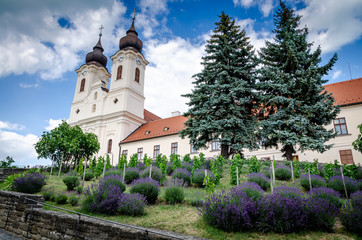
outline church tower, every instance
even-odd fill
[[[135,17],[133,17],[131,26],[124,37],[119,40],[119,50],[111,57],[112,63],[112,76],[108,71],[106,67],[107,63],[107,57],[103,55],[103,48],[101,44],[101,32],[98,43],[94,46],[93,51],[87,54],[86,59],[86,63],[76,70],[78,75],[75,92],[69,119],[69,124],[73,126],[78,125],[86,132],[91,132],[97,135],[101,147],[98,155],[103,156],[107,154],[111,157],[113,165],[117,164],[119,153],[118,143],[125,138],[141,125],[146,122],[144,118],[144,88],[145,70],[148,63],[142,53],[143,42],[138,38],[138,34],[135,28]]]

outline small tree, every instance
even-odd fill
[[[355,150],[356,150],[362,153],[362,124],[361,124],[357,127],[359,128],[359,132],[360,132],[356,140],[352,143]]]
[[[12,157],[8,156],[3,160],[2,160],[0,164],[0,168],[10,168],[12,163],[13,163],[15,162]]]

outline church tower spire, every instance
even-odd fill
[[[94,64],[98,66],[103,66],[105,69],[108,61],[106,56],[103,53],[104,50],[101,43],[102,32],[103,26],[100,27],[99,39],[97,43],[93,48],[93,51],[88,53],[86,56],[86,64]]]
[[[141,53],[142,51],[143,44],[141,40],[138,38],[138,34],[135,28],[135,9],[134,11],[134,15],[132,18],[132,24],[130,28],[126,33],[127,35],[120,39],[119,44],[119,48],[120,50],[127,49],[131,49],[137,51]]]

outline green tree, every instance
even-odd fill
[[[240,30],[239,26],[235,25],[235,21],[223,12],[222,12],[217,23],[210,40],[207,41],[206,48],[207,55],[202,58],[202,64],[204,68],[201,72],[195,75],[194,88],[191,93],[182,96],[189,98],[188,105],[189,109],[185,114],[189,119],[185,122],[186,128],[180,132],[182,138],[188,137],[196,150],[206,146],[210,142],[215,139],[220,139],[221,147],[221,154],[224,158],[228,158],[230,154],[237,152],[241,152],[243,148],[253,149],[257,147],[255,133],[257,129],[256,120],[252,110],[256,107],[255,103],[256,93],[257,92],[253,91],[256,77],[255,76],[256,58],[248,37],[246,37],[245,30]]]
[[[8,156],[5,158],[5,159],[0,162],[0,168],[10,168],[12,163],[13,163],[15,162],[12,157]]]
[[[261,93],[261,104],[263,108],[259,113],[263,118],[260,124],[261,133],[264,147],[277,147],[280,143],[283,157],[292,162],[292,154],[296,152],[297,144],[300,151],[309,150],[315,150],[323,152],[332,146],[323,144],[336,135],[332,131],[325,128],[339,113],[339,107],[333,106],[334,100],[332,94],[325,91],[323,85],[328,81],[321,78],[332,68],[337,59],[336,53],[326,65],[320,67],[321,57],[321,47],[312,52],[312,43],[307,42],[308,31],[307,27],[299,28],[301,16],[296,15],[293,10],[288,7],[281,1],[280,6],[274,18],[275,29],[273,31],[275,35],[273,42],[266,41],[266,46],[259,51],[262,67],[260,71],[259,82],[256,87]]]
[[[362,125],[361,123],[358,127],[360,132],[356,140],[352,143],[355,150],[356,150],[362,153]]]

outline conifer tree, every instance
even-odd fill
[[[292,156],[298,146],[300,151],[309,150],[315,150],[322,152],[332,147],[324,143],[335,136],[332,130],[328,130],[324,127],[335,118],[339,111],[339,107],[334,107],[334,98],[324,90],[323,84],[327,82],[323,78],[333,66],[337,59],[336,53],[325,66],[319,66],[321,59],[321,47],[312,52],[312,43],[307,42],[308,31],[307,27],[299,28],[301,16],[296,15],[293,10],[288,7],[281,1],[279,8],[274,18],[275,29],[273,31],[275,35],[273,42],[266,41],[266,47],[262,48],[259,53],[262,66],[260,70],[260,81],[257,86],[261,93],[261,105],[264,109],[260,112],[264,119],[260,123],[261,133],[264,142],[263,147],[282,146],[283,157],[292,161]]]
[[[255,117],[252,114],[255,107],[255,91],[253,91],[255,83],[255,76],[256,58],[248,37],[246,37],[245,30],[240,30],[239,26],[235,25],[235,21],[223,12],[222,12],[217,23],[210,40],[207,41],[206,48],[206,55],[202,59],[202,64],[204,68],[201,72],[195,75],[194,88],[191,93],[182,96],[189,98],[189,109],[184,115],[190,118],[185,122],[186,128],[181,131],[181,138],[190,137],[190,142],[196,150],[206,146],[210,142],[215,139],[219,139],[221,146],[221,154],[224,158],[228,158],[230,154],[237,152],[241,152],[243,148],[247,148],[252,149],[257,147],[255,139],[256,125]]]

